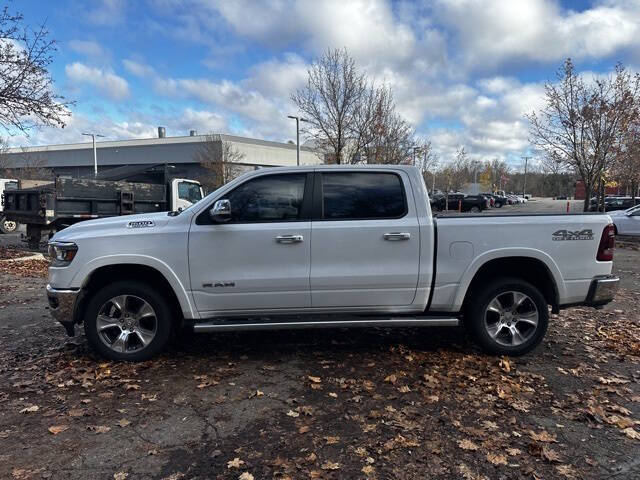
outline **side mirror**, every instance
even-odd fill
[[[209,215],[212,220],[218,223],[223,223],[229,221],[231,218],[231,205],[229,200],[224,199],[216,201],[213,207],[209,211]]]

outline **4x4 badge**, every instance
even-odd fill
[[[590,229],[584,229],[578,231],[558,230],[552,234],[552,240],[555,241],[578,240],[593,240],[593,231]]]

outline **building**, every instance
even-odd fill
[[[191,131],[191,136],[165,137],[163,127],[158,127],[159,138],[96,142],[98,171],[123,166],[166,163],[175,166],[173,174],[187,178],[198,178],[205,172],[196,159],[196,153],[203,148],[206,142],[214,142],[222,152],[222,143],[227,143],[234,151],[239,153],[242,158],[237,161],[239,171],[253,170],[257,168],[275,166],[296,166],[296,144],[267,141],[224,134],[198,135]],[[94,156],[91,142],[54,145],[32,147],[10,148],[4,154],[3,165],[15,169],[34,167],[52,170],[55,175],[69,176],[79,178],[93,175],[94,167]],[[300,147],[300,163],[305,165],[322,163],[315,151],[307,147]]]

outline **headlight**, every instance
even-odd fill
[[[49,256],[52,260],[52,266],[60,267],[69,265],[77,253],[78,248],[76,244],[71,242],[50,242],[48,248],[48,252]]]

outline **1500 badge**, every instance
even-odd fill
[[[155,222],[148,220],[142,220],[140,221],[132,221],[128,222],[127,227],[130,228],[150,228],[155,226]]]
[[[593,240],[593,231],[590,229],[584,229],[579,231],[561,230],[556,231],[552,235],[552,240],[555,241],[578,240]]]

